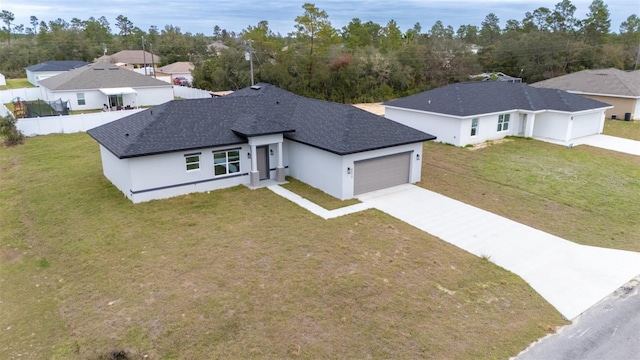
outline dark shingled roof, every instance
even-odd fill
[[[119,158],[125,158],[179,151],[246,143],[249,136],[283,133],[285,138],[341,155],[431,140],[436,137],[348,105],[334,103],[302,97],[268,84],[260,84],[254,87],[242,89],[224,97],[172,101],[101,126],[88,130],[90,135]]]
[[[576,112],[585,110],[609,107],[609,104],[586,98],[560,90],[553,89],[537,88],[522,83],[492,82],[468,82],[454,84],[391,101],[383,104],[388,106],[463,117],[513,110],[537,111],[552,110],[566,112]]]
[[[68,60],[63,61],[49,61],[26,67],[26,69],[32,72],[47,71],[67,71],[87,65],[88,63],[84,61]]]

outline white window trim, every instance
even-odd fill
[[[201,161],[200,157],[201,153],[193,153],[189,154],[185,154],[184,156],[185,160],[185,168],[187,172],[190,172],[199,171],[201,167],[200,166],[200,161]],[[198,161],[193,162],[189,162],[189,158],[193,158],[196,157]],[[189,169],[190,164],[191,165],[197,165],[197,168]]]
[[[500,114],[498,118],[497,132],[504,132],[509,131],[510,121],[510,114]],[[505,127],[506,124],[506,129]]]
[[[471,121],[471,128],[470,135],[471,137],[475,137],[478,135],[479,119],[477,118],[473,118]],[[475,125],[474,127],[474,123],[475,121]],[[474,131],[475,129],[475,133],[474,135]]]
[[[241,148],[236,148],[234,149],[229,149],[212,151],[212,155],[214,163],[214,176],[221,177],[240,173],[240,168],[241,164],[240,157]],[[225,153],[225,163],[215,163],[215,154]],[[238,152],[238,160],[234,161],[229,161],[229,152]],[[226,172],[223,174],[216,174],[216,166],[221,166],[219,165],[224,165]],[[237,164],[237,170],[233,172],[229,172],[229,164]]]
[[[86,105],[86,100],[84,92],[80,92],[76,94],[77,96],[77,100],[78,106],[82,106]],[[82,103],[79,102],[82,100]]]

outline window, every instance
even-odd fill
[[[216,176],[225,175],[234,173],[238,173],[240,170],[240,150],[229,150],[227,151],[221,151],[213,153],[214,161],[214,172]]]
[[[84,93],[77,93],[77,101],[78,105],[84,105],[86,104],[85,99]]]
[[[186,166],[186,170],[189,171],[198,170],[200,167],[200,154],[189,154],[185,155]]]
[[[499,117],[497,131],[507,131],[509,128],[510,114],[501,114],[503,115],[499,115]]]
[[[473,120],[472,118],[471,129],[471,135],[472,137],[477,135],[478,129],[478,118],[474,118]]]

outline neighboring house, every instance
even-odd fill
[[[640,70],[634,71],[625,71],[613,68],[605,69],[585,70],[553,78],[535,83],[530,85],[536,87],[560,89],[592,99],[605,102],[614,105],[612,109],[607,110],[606,116],[610,118],[615,118],[629,120],[640,120]]]
[[[0,74],[0,86],[6,86],[6,80],[5,76],[1,73]]]
[[[604,112],[610,105],[559,90],[536,88],[524,84],[494,81],[459,83],[428,91],[385,103],[385,117],[403,124],[434,135],[438,137],[438,141],[459,146],[464,146],[502,138],[506,136],[540,137],[565,141],[584,136],[601,133],[604,125]]]
[[[487,81],[499,81],[515,83],[522,83],[522,79],[510,76],[505,74],[501,72],[496,72],[492,73],[483,73],[475,75],[471,75],[470,78],[474,80]]]
[[[47,101],[61,99],[65,101],[69,100],[72,110],[102,109],[106,106],[111,109],[135,108],[141,106],[149,106],[161,104],[168,101],[173,100],[173,88],[171,84],[146,76],[104,62],[90,64],[39,82],[41,86],[46,92]]]
[[[101,62],[105,62],[129,69],[135,69],[148,67],[155,68],[161,61],[161,57],[146,51],[140,50],[123,50],[111,55],[104,55],[94,60],[94,63]]]
[[[177,77],[184,77],[189,83],[193,83],[193,77],[191,72],[194,68],[194,64],[187,62],[177,62],[170,64],[166,65],[160,68],[156,72],[157,76],[169,75],[171,83],[174,83],[174,79]]]
[[[35,86],[39,86],[39,81],[58,75],[83,66],[87,65],[88,62],[71,60],[72,61],[49,61],[30,66],[25,68],[27,78],[28,82]]]
[[[210,53],[217,54],[215,55],[220,55],[221,52],[228,49],[229,47],[223,44],[221,40],[217,40],[207,45],[207,51]]]
[[[214,98],[173,101],[89,130],[88,134],[100,143],[104,175],[134,203],[245,184],[252,187],[284,181],[286,175],[290,175],[337,198],[348,199],[362,193],[391,186],[419,181],[421,176],[422,143],[435,138],[427,134],[350,106],[302,97],[268,84],[258,84],[226,96]]]

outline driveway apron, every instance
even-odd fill
[[[640,156],[640,141],[606,135],[599,134],[579,138],[566,142],[541,138],[535,138],[538,140],[557,144],[567,146],[589,145],[589,146],[635,155]]]
[[[358,197],[366,205],[376,208],[477,256],[488,257],[490,261],[520,276],[563,315],[567,319],[573,319],[640,273],[640,253],[581,245],[569,241],[461,202],[419,187],[407,184],[364,194]]]

